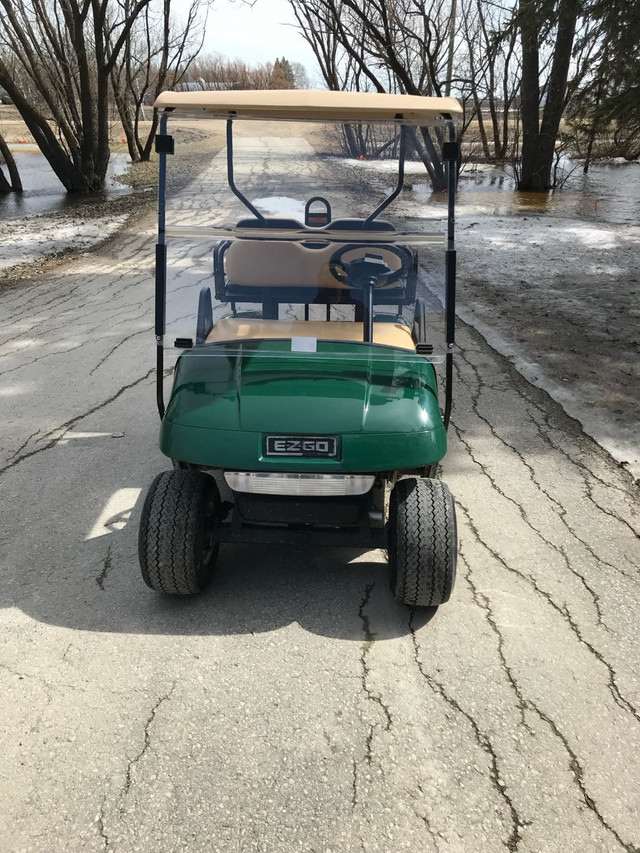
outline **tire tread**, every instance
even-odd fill
[[[448,486],[438,480],[410,478],[398,481],[391,493],[389,542],[390,580],[393,592],[399,601],[412,606],[436,606],[448,601],[454,585],[457,554],[457,538],[455,508]]]
[[[173,470],[160,473],[151,485],[142,510],[139,535],[139,559],[142,576],[146,584],[154,590],[173,595],[189,595],[201,592],[208,581],[209,570],[203,575],[201,562],[198,558],[197,544],[203,534],[207,500],[219,501],[217,487],[213,479],[201,472],[185,470]],[[215,563],[215,552],[210,562]]]

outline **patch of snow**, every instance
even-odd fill
[[[364,157],[362,160],[356,159],[344,159],[340,161],[346,166],[370,170],[382,173],[389,173],[397,175],[398,171],[398,159],[378,160],[371,160]],[[419,161],[406,161],[405,166],[405,175],[421,175],[426,183],[428,180],[424,164]]]
[[[597,161],[600,162],[606,162],[607,164],[618,165],[628,165],[632,164],[636,165],[640,164],[640,160],[628,160],[622,157],[616,157],[605,160],[607,161]]]
[[[581,225],[573,227],[566,227],[564,230],[567,235],[574,235],[579,242],[588,247],[603,249],[615,249],[618,244],[615,233],[606,231],[601,227],[596,228],[592,226]]]
[[[120,228],[128,218],[126,214],[118,216],[108,216],[83,220],[74,215],[51,218],[44,216],[12,220],[0,220],[0,280],[3,272],[16,265],[33,262],[44,257],[63,252],[81,252],[102,241]]]
[[[493,173],[497,170],[494,164],[483,162],[465,162],[463,165],[460,177],[464,179],[465,178],[476,174]]]
[[[530,382],[546,391],[590,436],[636,477],[640,477],[640,377],[638,373],[640,346],[640,226],[603,223],[599,224],[545,216],[514,217],[480,216],[474,205],[458,204],[458,315],[472,326]]]
[[[284,196],[271,196],[252,200],[253,205],[262,212],[270,216],[287,217],[297,219],[301,222],[304,221],[305,203],[297,199]]]
[[[640,429],[637,423],[613,423],[606,408],[599,405],[601,390],[598,383],[578,385],[566,378],[559,382],[537,361],[531,360],[531,355],[505,336],[493,326],[483,321],[469,308],[459,305],[456,313],[468,325],[476,329],[491,347],[509,360],[517,371],[531,384],[543,390],[571,417],[579,422],[584,432],[594,440],[637,479],[640,478]]]

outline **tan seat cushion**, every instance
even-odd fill
[[[295,337],[314,338],[320,340],[363,342],[363,323],[341,321],[316,321],[270,320],[235,318],[226,318],[217,322],[207,338],[207,342],[229,342],[262,339],[289,339]],[[409,326],[401,323],[379,322],[373,324],[373,343],[414,351],[415,347]]]

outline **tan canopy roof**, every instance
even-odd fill
[[[456,117],[463,113],[457,99],[407,95],[311,90],[252,90],[248,91],[228,91],[162,92],[153,105],[161,110],[167,109],[194,114],[203,113],[219,117],[240,117],[268,119],[283,118],[303,120],[322,119],[369,121],[392,121],[398,118],[413,122],[425,122],[440,119],[448,115]]]

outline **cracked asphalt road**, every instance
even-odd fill
[[[199,600],[169,600],[144,587],[137,566],[137,528],[143,491],[166,463],[157,449],[152,322],[153,217],[148,217],[96,252],[0,294],[3,321],[0,374],[3,427],[0,448],[2,602],[0,816],[0,851],[146,851],[297,851],[366,851],[600,853],[640,850],[640,685],[638,680],[639,500],[630,479],[544,393],[528,384],[470,328],[459,324],[451,445],[441,473],[457,499],[460,542],[459,575],[452,602],[436,611],[411,611],[391,600],[383,553],[340,550],[310,552],[252,546],[222,548],[215,583]]]

